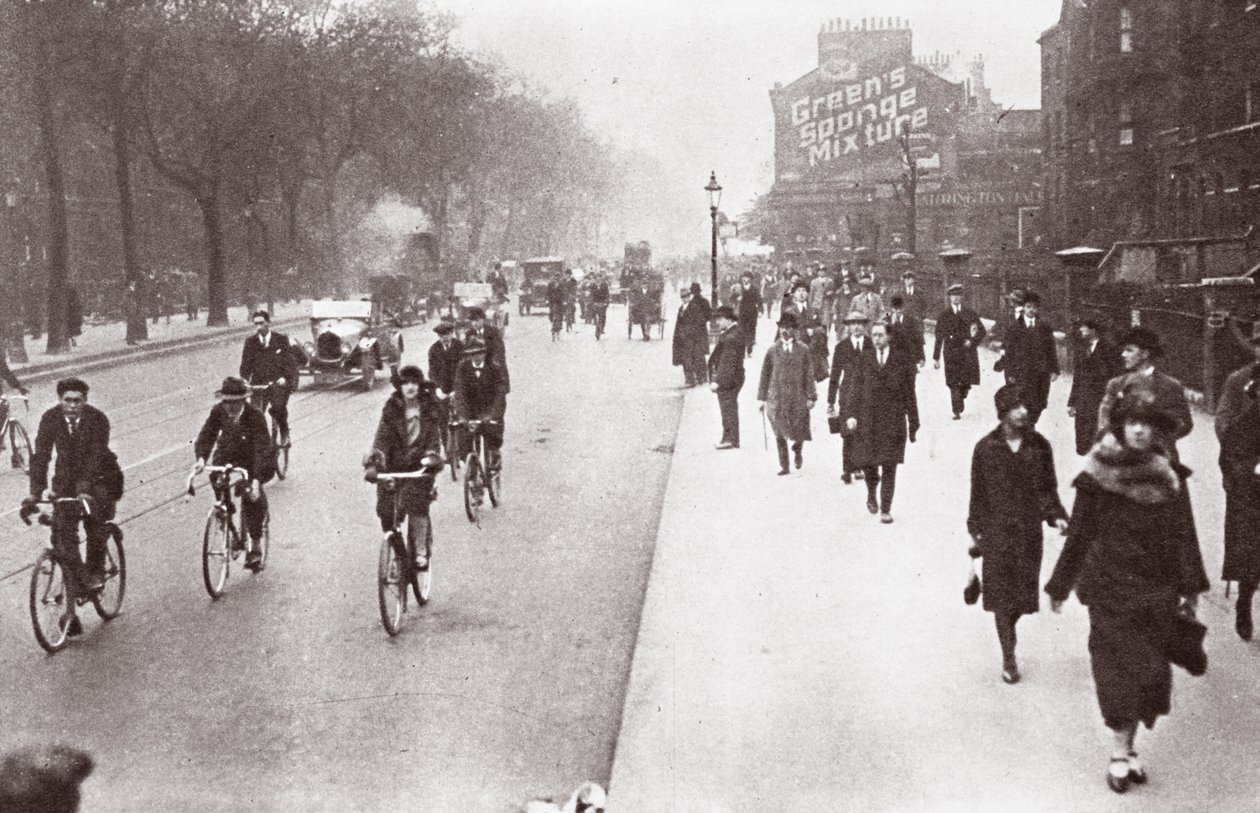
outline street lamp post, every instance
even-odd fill
[[[718,256],[717,252],[718,240],[718,231],[717,218],[722,189],[716,180],[715,172],[711,172],[710,180],[704,189],[708,193],[712,226],[711,237],[711,289],[712,305],[715,309],[719,303],[718,298],[718,275],[717,270]]]
[[[8,252],[8,287],[10,294],[7,298],[7,303],[3,310],[4,323],[2,329],[5,349],[13,363],[27,363],[29,359],[25,350],[23,330],[21,323],[21,299],[18,293],[21,281],[19,277],[19,253],[17,245],[16,210],[18,199],[17,193],[11,189],[5,192],[6,220],[6,240]]]

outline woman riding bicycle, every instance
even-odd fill
[[[442,427],[441,411],[433,393],[433,388],[416,365],[406,365],[399,370],[396,390],[385,403],[371,449],[364,459],[365,480],[377,483],[377,474],[414,471],[421,469],[423,456],[438,451]],[[404,511],[412,517],[426,517],[433,497],[433,479],[427,478],[378,483],[376,511],[383,531],[390,532],[396,526],[396,511]],[[418,569],[425,566],[423,545],[415,546]],[[420,523],[408,522],[408,529],[418,527]]]

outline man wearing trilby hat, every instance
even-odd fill
[[[953,284],[948,289],[949,306],[938,315],[935,331],[936,336],[933,356],[935,369],[940,369],[943,351],[945,366],[945,379],[951,395],[951,404],[954,420],[959,420],[964,409],[965,401],[971,387],[980,384],[979,364],[977,347],[986,335],[986,329],[976,313],[962,304],[963,288],[962,284]]]
[[[1144,385],[1150,389],[1154,397],[1153,409],[1165,414],[1170,420],[1170,429],[1161,440],[1174,462],[1179,461],[1175,442],[1190,433],[1193,425],[1192,418],[1182,382],[1156,369],[1155,360],[1163,356],[1164,352],[1159,335],[1148,328],[1138,326],[1130,329],[1119,341],[1125,372],[1108,381],[1099,409],[1098,432],[1107,432],[1111,425],[1111,412],[1121,394],[1131,385]]]
[[[811,439],[810,424],[810,411],[816,400],[816,387],[813,377],[813,363],[811,350],[797,339],[797,319],[792,313],[782,314],[778,323],[779,337],[768,350],[763,362],[757,398],[775,434],[781,476],[789,473],[788,446],[790,442],[796,468],[800,469],[803,464],[803,442]]]

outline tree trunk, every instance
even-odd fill
[[[38,62],[33,77],[33,87],[40,139],[40,150],[48,193],[48,238],[49,256],[47,282],[47,338],[46,351],[51,354],[69,352],[69,340],[67,328],[66,289],[68,282],[68,244],[69,240],[62,168],[60,160],[56,114],[50,81],[52,61],[43,31],[36,33]]]
[[[119,201],[119,212],[124,272],[124,300],[126,304],[126,340],[128,344],[147,339],[147,325],[142,308],[131,303],[142,284],[142,276],[137,256],[134,210],[130,182],[130,154],[124,98],[115,98],[113,106],[112,137],[115,162],[115,178]]]
[[[224,326],[228,324],[225,277],[225,266],[222,242],[223,238],[217,191],[212,191],[206,194],[198,195],[196,199],[202,214],[206,240],[207,256],[207,326]]]
[[[332,264],[333,285],[337,298],[345,298],[345,292],[343,260],[341,252],[339,228],[335,210],[337,187],[334,170],[330,175],[324,187],[323,213],[324,217],[326,234],[329,246],[328,257]]]

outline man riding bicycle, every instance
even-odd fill
[[[469,327],[464,338],[466,342],[471,339],[478,339],[484,344],[486,353],[486,362],[499,368],[502,374],[505,394],[510,391],[510,376],[507,365],[505,343],[502,331],[492,325],[487,325],[484,311],[478,307],[468,308],[466,315]],[[431,368],[429,376],[433,377],[433,372]]]
[[[41,415],[30,465],[29,494],[22,502],[23,511],[32,511],[48,489],[48,473],[54,449],[56,453],[56,465],[51,484],[52,494],[62,497],[77,495],[89,501],[90,512],[82,514],[70,508],[53,510],[52,539],[54,551],[67,576],[69,635],[80,635],[82,629],[75,612],[77,597],[100,589],[103,584],[107,541],[117,501],[121,497],[123,476],[115,455],[109,448],[110,424],[104,413],[87,404],[89,386],[77,377],[58,381],[56,388],[60,403]],[[87,539],[86,566],[80,558],[78,532],[81,518]]]
[[[240,377],[250,385],[272,385],[264,394],[279,432],[279,445],[286,448],[289,444],[289,427],[287,405],[291,392],[297,387],[299,371],[297,352],[287,335],[270,330],[270,313],[260,309],[253,314],[252,320],[257,332],[245,341],[239,369]]]
[[[438,337],[430,347],[428,352],[429,374],[437,404],[439,426],[445,426],[449,418],[449,401],[454,389],[454,377],[455,371],[463,356],[463,343],[455,337],[455,325],[452,320],[444,318],[433,328]]]
[[[427,517],[429,505],[433,498],[434,478],[427,478],[378,482],[378,475],[383,473],[412,472],[421,469],[423,458],[428,454],[437,454],[442,427],[442,411],[433,395],[433,387],[416,365],[407,365],[399,370],[397,388],[384,405],[371,448],[363,461],[366,481],[377,483],[376,512],[384,532],[390,532],[396,525],[396,510],[405,512],[409,517]],[[424,545],[410,545],[416,556],[415,567],[422,570],[427,564]],[[420,524],[408,521],[409,532]]]
[[[4,357],[5,353],[0,353],[0,380],[11,388],[17,390],[21,395],[25,396],[29,394],[29,390],[21,384],[9,367]],[[8,417],[9,407],[7,401],[0,399],[0,426]],[[5,442],[3,435],[0,435],[0,450],[4,449]],[[4,387],[0,387],[1,393]]]
[[[485,345],[476,339],[470,339],[465,345],[465,358],[456,370],[454,397],[455,414],[460,421],[478,420],[496,422],[483,424],[481,429],[488,452],[487,467],[493,471],[501,469],[501,451],[504,435],[504,418],[506,402],[506,379],[501,370],[495,365],[488,363]],[[472,447],[472,439],[469,433],[464,433],[461,456],[467,455]]]
[[[216,466],[233,466],[248,471],[250,478],[241,506],[243,524],[249,539],[245,567],[256,572],[262,568],[260,541],[268,511],[268,501],[262,485],[274,476],[274,457],[265,419],[262,412],[245,403],[251,392],[245,379],[228,376],[216,394],[220,401],[211,410],[196,439],[194,446],[196,461],[194,471],[200,474],[209,459]],[[216,475],[211,475],[215,488],[225,487]]]

